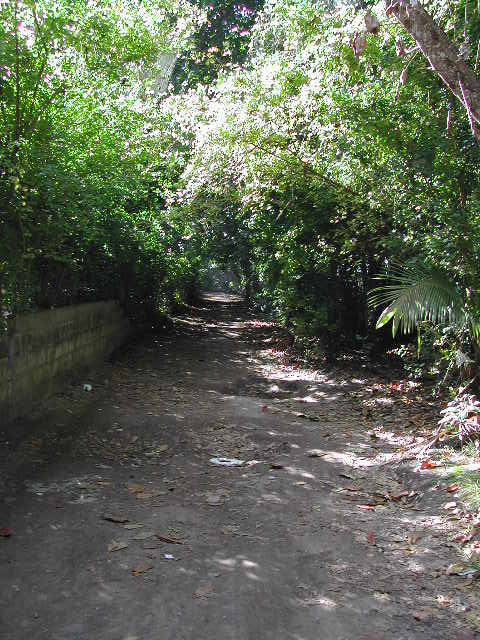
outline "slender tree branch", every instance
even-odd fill
[[[43,114],[50,105],[54,102],[55,98],[64,93],[66,84],[62,82],[62,84],[40,107],[36,113],[32,113],[32,116],[29,122],[25,124],[24,132],[26,133],[30,131],[34,128],[35,124],[38,123]]]
[[[476,129],[474,120],[469,101],[467,96],[461,79],[459,78],[458,82],[462,95],[465,107],[466,107],[469,123],[471,128],[472,136],[478,141],[480,141],[477,130]]]
[[[346,192],[350,195],[355,195],[349,187],[341,184],[333,180],[327,176],[315,170],[308,162],[300,160],[298,157],[292,154],[288,153],[288,157],[295,160],[301,164],[304,172],[308,173],[314,177],[318,178],[335,188]],[[276,158],[281,159],[282,156],[271,149],[266,148],[256,143],[250,142],[250,145]],[[286,151],[283,148],[282,151]]]
[[[33,120],[33,116],[36,99],[45,68],[47,64],[50,53],[46,40],[43,36],[41,27],[36,10],[35,3],[32,3],[32,13],[40,44],[44,50],[44,56],[39,70],[36,79],[34,88],[30,102],[30,107],[28,115],[25,118],[25,129],[29,128],[28,122]]]
[[[34,88],[30,102],[30,108],[28,114],[25,115],[25,124],[24,128],[27,129],[28,127],[27,121],[32,120],[35,106],[35,102],[38,92],[40,85],[41,79],[43,75],[48,59],[49,54],[47,53],[43,59],[41,66],[37,75]]]

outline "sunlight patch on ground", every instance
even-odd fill
[[[243,298],[241,296],[233,294],[221,292],[202,292],[201,297],[202,300],[212,302],[219,302],[225,304],[238,303],[243,301]]]
[[[250,569],[255,568],[255,569],[259,567],[258,563],[245,559],[243,559],[241,563],[242,565],[243,566]]]
[[[250,580],[257,581],[262,581],[262,579],[254,572],[260,570],[260,564],[249,559],[243,555],[238,555],[240,556],[223,558],[217,556],[213,558],[213,562],[225,569],[236,570],[240,570],[244,571],[244,575]]]
[[[320,401],[317,399],[310,395],[307,396],[299,397],[294,397],[293,400],[296,401],[306,403],[317,403]]]
[[[360,463],[364,459],[361,459],[354,455],[350,453],[341,452],[337,451],[328,451],[322,458],[322,460],[333,463],[340,463],[344,465],[354,467],[361,466]]]
[[[284,501],[278,496],[275,494],[272,493],[268,494],[262,494],[261,496],[261,500],[268,502],[279,504],[283,504]]]
[[[311,479],[315,479],[316,477],[312,474],[301,469],[294,467],[288,466],[284,466],[284,470],[291,475],[298,476],[305,478]]]
[[[244,574],[250,579],[256,581],[261,581],[261,579],[255,574],[249,571],[248,571]]]
[[[336,602],[329,598],[322,595],[311,595],[313,596],[308,596],[302,599],[298,599],[297,602],[300,606],[306,606],[310,607],[313,606],[317,606],[326,609],[333,609],[338,606]]]

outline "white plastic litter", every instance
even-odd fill
[[[165,561],[166,560],[173,560],[175,559],[173,555],[169,554],[164,554]]]
[[[210,459],[210,462],[218,466],[228,466],[226,467],[242,466],[244,463],[244,461],[239,459],[231,458],[215,457]]]

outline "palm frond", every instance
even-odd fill
[[[377,329],[394,320],[392,329],[394,337],[399,329],[404,333],[410,333],[422,322],[426,321],[439,325],[451,324],[464,325],[468,319],[463,299],[456,285],[449,280],[443,273],[437,270],[431,270],[422,265],[406,267],[398,266],[394,267],[390,273],[379,276],[377,280],[389,282],[374,289],[369,294],[369,305],[373,307],[385,306],[377,322]]]

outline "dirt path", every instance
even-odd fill
[[[478,604],[473,585],[467,588],[465,577],[445,574],[448,565],[459,560],[454,545],[448,543],[448,514],[441,508],[446,500],[441,479],[387,462],[393,446],[366,433],[358,394],[367,384],[363,377],[346,382],[317,373],[281,366],[268,351],[271,329],[247,315],[237,300],[209,297],[196,317],[177,318],[172,335],[148,337],[90,379],[94,391],[85,393],[79,384],[52,400],[43,413],[0,434],[3,447],[0,526],[13,529],[11,538],[0,538],[0,636],[2,640],[320,640],[409,640],[415,638],[466,640],[477,638]],[[211,457],[237,458],[246,462],[238,467],[215,466]]]

